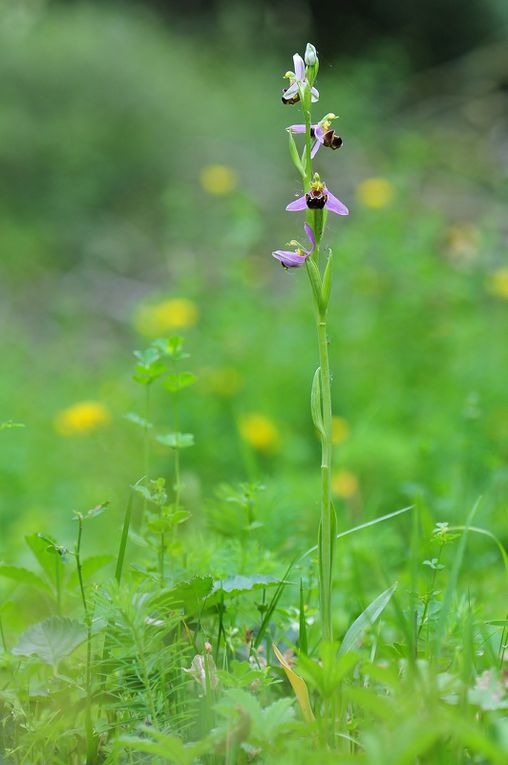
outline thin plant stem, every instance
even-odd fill
[[[0,637],[2,645],[3,650],[6,654],[8,651],[8,649],[5,635],[2,617],[0,615]]]
[[[318,318],[318,337],[321,373],[321,382],[323,425],[321,472],[321,597],[321,606],[323,625],[323,636],[325,640],[333,640],[331,604],[332,565],[335,536],[332,521],[333,512],[331,497],[332,437],[332,416],[331,387],[326,319],[326,313],[321,313]]]
[[[132,513],[133,499],[133,493],[131,490],[127,504],[119,547],[115,571],[115,578],[119,586],[121,581],[126,549]]]
[[[97,744],[94,735],[91,714],[91,688],[92,632],[92,621],[86,597],[82,572],[81,555],[81,547],[83,527],[83,517],[79,513],[77,517],[78,523],[78,533],[75,552],[77,571],[87,633],[86,667],[85,674],[86,705],[85,710],[85,730],[87,742],[87,752],[86,765],[92,765],[96,762]]]
[[[55,581],[56,599],[57,613],[60,617],[61,613],[61,591],[60,568],[60,560],[59,555],[55,553]]]
[[[327,306],[323,300],[318,298],[312,289],[315,307],[320,367],[320,379],[323,428],[321,434],[322,451],[321,458],[321,502],[319,548],[320,558],[320,603],[323,638],[328,641],[333,640],[332,616],[331,610],[332,568],[333,552],[335,543],[334,512],[332,505],[331,490],[332,444],[332,417],[331,384],[327,328]],[[304,185],[306,193],[311,186],[312,172],[311,145],[311,127],[312,123],[310,90],[308,87],[303,102],[305,122],[305,174]],[[319,268],[319,262],[321,238],[324,230],[325,218],[322,210],[307,210],[307,221],[313,226],[316,242],[313,259]],[[307,263],[307,272],[311,281],[311,273]]]
[[[150,392],[151,384],[149,383],[145,385],[145,406],[143,434],[143,472],[146,479],[148,479],[150,470],[150,454],[149,421],[150,415]],[[143,498],[141,517],[139,523],[140,530],[142,528],[148,504],[146,497]]]

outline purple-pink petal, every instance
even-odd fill
[[[287,205],[286,211],[298,211],[305,210],[307,206],[306,195],[303,196]]]
[[[317,153],[321,145],[321,143],[319,140],[315,140],[311,152],[311,159],[313,159]]]
[[[284,99],[288,100],[295,96],[298,92],[298,86],[297,82],[294,82],[293,84],[288,87],[285,91],[283,95]]]
[[[293,58],[295,75],[297,80],[303,80],[305,75],[305,66],[304,61],[299,54],[294,54]]]
[[[303,255],[299,255],[292,251],[288,251],[279,250],[272,252],[272,256],[278,260],[287,268],[291,268],[298,267],[302,266],[305,262],[309,254]]]
[[[288,127],[287,130],[292,132],[293,133],[298,134],[305,133],[306,129],[306,128],[305,124],[296,124]]]
[[[323,129],[320,124],[317,124],[314,129],[314,134],[316,139],[321,143],[323,143],[324,139],[324,133]]]
[[[308,254],[312,254],[314,251],[316,243],[314,233],[312,227],[306,223],[304,225],[304,229],[308,239],[311,245],[311,248]]]
[[[339,215],[348,215],[349,211],[347,207],[339,200],[325,187],[324,191],[327,196],[327,200],[325,204],[326,208]]]

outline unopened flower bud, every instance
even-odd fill
[[[304,58],[306,66],[314,66],[317,62],[318,58],[317,57],[317,52],[315,46],[310,43],[307,43]]]

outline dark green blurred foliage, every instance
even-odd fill
[[[254,46],[264,50],[269,45],[277,44],[283,47],[294,45],[294,39],[312,38],[320,41],[320,55],[335,57],[338,51],[343,55],[361,56],[380,43],[395,43],[405,48],[414,67],[437,64],[449,61],[492,39],[500,39],[500,27],[506,26],[508,19],[504,4],[498,0],[471,0],[467,4],[455,0],[430,0],[426,2],[408,3],[401,0],[345,0],[336,6],[325,2],[311,2],[307,0],[258,0],[255,4],[244,0],[189,0],[185,4],[166,0],[117,0],[116,6],[119,11],[129,7],[153,10],[168,26],[176,27],[180,31],[203,34],[216,43],[224,41],[229,47],[241,52],[243,46]],[[76,4],[75,0],[59,0],[62,6]]]
[[[15,526],[68,517],[69,508],[110,499],[114,507],[123,507],[126,487],[142,475],[142,439],[124,413],[142,410],[142,400],[130,378],[131,352],[149,344],[133,330],[132,319],[141,300],[184,296],[195,301],[201,315],[186,340],[199,381],[182,414],[184,429],[196,434],[196,445],[185,454],[186,503],[200,522],[203,518],[202,501],[218,483],[262,479],[268,486],[259,511],[261,522],[278,510],[261,533],[274,544],[315,533],[318,446],[308,412],[309,388],[316,362],[307,287],[301,273],[284,273],[270,257],[271,250],[302,234],[300,218],[284,214],[284,207],[300,189],[288,166],[285,127],[298,117],[278,99],[290,58],[270,49],[237,57],[209,39],[199,44],[135,7],[7,4],[1,14],[0,78],[4,99],[0,122],[1,300],[5,331],[2,338],[1,418],[25,421],[27,429],[1,433],[2,523]],[[340,118],[336,126],[346,142],[341,152],[318,155],[318,163],[332,190],[352,208],[349,219],[333,222],[328,241],[337,251],[331,326],[335,411],[349,423],[349,438],[338,447],[336,465],[356,475],[360,488],[353,499],[336,499],[349,523],[424,496],[438,517],[461,517],[480,492],[489,492],[482,513],[504,525],[498,502],[506,486],[508,414],[505,397],[507,302],[489,291],[489,274],[503,266],[505,183],[503,65],[498,48],[485,48],[461,63],[424,75],[410,76],[406,53],[393,46],[359,61],[323,59],[319,89]],[[113,424],[90,435],[67,440],[53,430],[54,415],[77,400],[101,399],[112,410]],[[268,415],[280,431],[280,451],[258,454],[239,439],[238,424],[244,412]],[[216,162],[234,169],[237,188],[223,196],[208,194],[199,181],[203,168]],[[372,177],[388,180],[393,199],[377,210],[361,202],[361,183]],[[239,382],[232,394],[217,393],[214,374],[225,368],[237,371]],[[154,416],[163,430],[172,424],[167,395],[154,395]],[[154,452],[157,474],[171,471],[165,450]]]

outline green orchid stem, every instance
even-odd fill
[[[321,434],[322,451],[321,468],[321,513],[318,545],[319,551],[320,604],[323,640],[333,641],[332,614],[331,610],[332,590],[332,566],[335,541],[335,518],[331,494],[332,440],[332,416],[331,385],[327,329],[327,308],[328,298],[323,290],[321,274],[319,295],[313,286],[312,292],[316,310],[316,314],[320,367],[322,422],[323,426]],[[312,121],[310,88],[308,88],[302,102],[306,128],[305,137],[305,192],[310,191],[313,175],[311,152],[312,139],[311,132]],[[325,210],[307,210],[307,222],[313,227],[316,243],[313,260],[318,268],[321,242],[326,222]],[[311,270],[307,263],[307,271],[312,287]]]
[[[332,572],[333,550],[335,542],[335,532],[333,521],[333,512],[331,497],[332,434],[332,411],[328,343],[326,319],[326,308],[321,313],[317,311],[318,321],[318,338],[321,374],[322,415],[323,419],[321,474],[321,507],[320,548],[320,597],[322,621],[323,638],[328,641],[333,640],[331,605]]]

